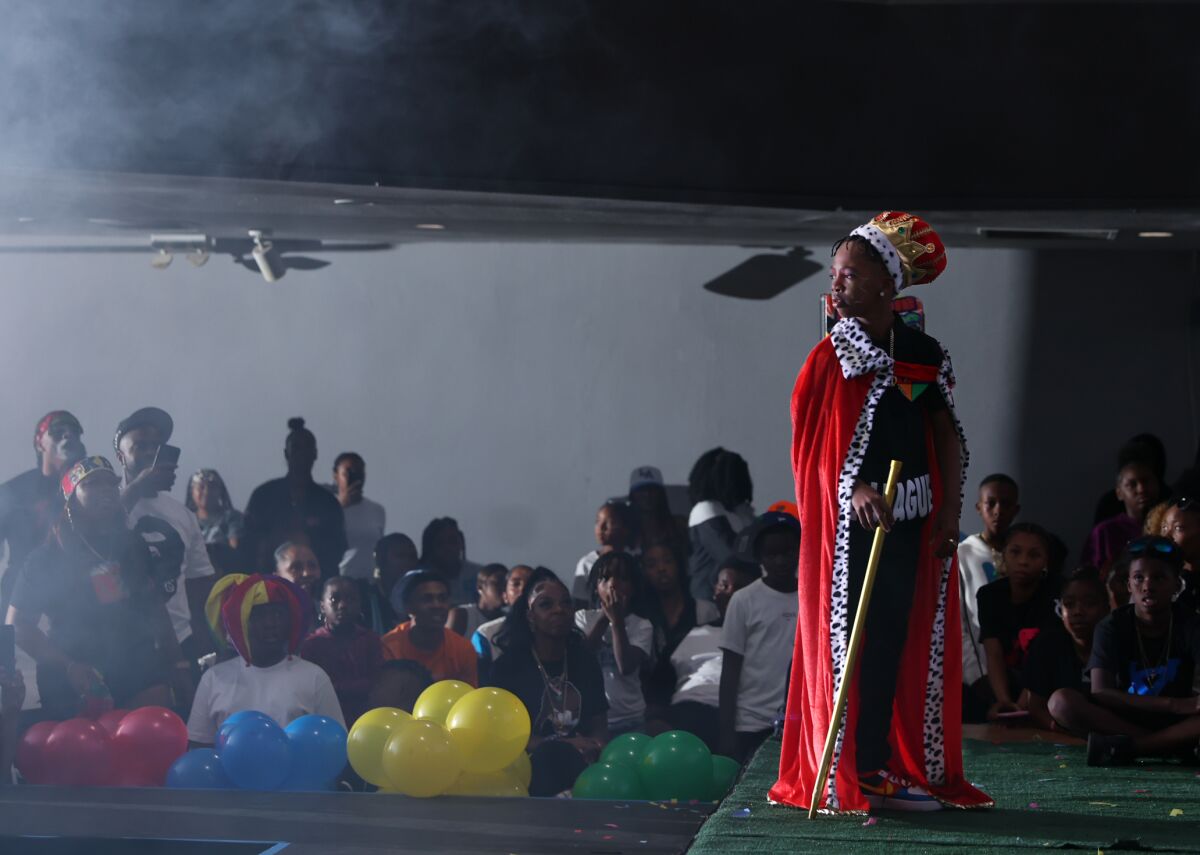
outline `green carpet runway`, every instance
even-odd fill
[[[964,765],[969,779],[992,796],[998,806],[989,810],[948,810],[932,813],[883,813],[870,817],[821,817],[809,822],[804,811],[767,804],[765,795],[776,778],[780,743],[770,739],[752,760],[735,789],[700,830],[689,853],[879,853],[1015,853],[1033,850],[1075,850],[1099,853],[1138,851],[1165,852],[1200,852],[1200,769],[1165,763],[1113,768],[1087,768],[1083,746],[1058,745],[1048,741],[999,744],[969,739],[964,742]]]

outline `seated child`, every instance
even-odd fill
[[[1056,723],[1053,712],[1067,695],[1091,696],[1089,664],[1095,627],[1109,612],[1107,590],[1090,566],[1075,571],[1064,580],[1055,610],[1061,621],[1048,623],[1030,645],[1022,670],[1023,693],[1018,705],[1028,710],[1033,724],[1046,729],[1055,729]]]
[[[407,659],[382,661],[367,696],[367,710],[382,707],[392,707],[411,713],[420,694],[434,682],[433,677],[425,667],[418,662]]]
[[[299,647],[301,628],[305,625],[302,603],[290,586],[276,577],[254,574],[229,590],[222,606],[222,617],[230,641],[241,657],[216,664],[204,673],[197,689],[188,722],[189,742],[199,746],[212,746],[222,722],[236,712],[252,709],[266,714],[284,727],[297,718],[309,714],[323,715],[345,724],[331,680],[320,667],[293,655]]]
[[[1181,497],[1171,502],[1163,517],[1163,535],[1174,542],[1182,552],[1190,587],[1192,584],[1191,579],[1196,578],[1194,574],[1200,573],[1200,500],[1189,497]]]
[[[589,597],[588,584],[592,567],[601,555],[616,551],[628,551],[636,540],[635,521],[631,510],[625,502],[617,500],[609,500],[600,507],[597,513],[594,530],[598,548],[587,553],[578,562],[571,591],[578,604],[586,603]]]
[[[383,659],[380,637],[361,625],[362,614],[359,580],[336,575],[325,581],[320,602],[322,625],[306,638],[299,649],[301,657],[320,666],[330,678],[338,697],[347,727],[351,727],[361,714],[368,710],[367,695]]]
[[[977,594],[980,633],[987,656],[987,675],[995,700],[986,715],[990,721],[1005,713],[1020,713],[1021,709],[1017,702],[1021,695],[1020,673],[1029,646],[1042,627],[1054,618],[1054,596],[1058,588],[1057,581],[1050,578],[1048,565],[1052,543],[1049,534],[1037,524],[1019,523],[1011,526],[1007,535],[1002,556],[1002,578],[983,586]]]
[[[1200,733],[1200,702],[1192,687],[1200,651],[1200,625],[1194,615],[1175,609],[1174,599],[1179,593],[1183,560],[1178,546],[1162,537],[1144,536],[1128,543],[1130,603],[1112,612],[1096,628],[1090,662],[1091,700],[1079,694],[1057,695],[1052,709],[1055,719],[1074,732],[1088,733],[1088,765],[1120,765],[1145,756],[1181,756],[1194,762]]]
[[[436,681],[451,679],[477,686],[477,668],[475,651],[467,640],[446,626],[449,608],[450,588],[440,575],[428,570],[414,570],[405,575],[398,584],[399,596],[410,619],[383,636],[382,641],[385,659],[410,659],[418,662],[428,669]]]
[[[493,646],[492,641],[504,623],[504,616],[500,616],[480,625],[470,637],[472,645],[478,653],[481,682],[483,682],[483,672],[488,664],[501,652]],[[505,612],[510,611],[513,604],[521,598],[527,582],[535,570],[529,565],[518,564],[511,567],[506,575],[503,597]]]
[[[1138,460],[1123,464],[1117,474],[1115,494],[1123,505],[1123,512],[1101,522],[1094,527],[1083,549],[1081,562],[1098,568],[1106,574],[1111,563],[1131,540],[1141,535],[1147,513],[1158,500],[1162,488],[1158,477],[1148,463]]]
[[[475,603],[455,607],[450,610],[447,625],[454,631],[465,638],[471,639],[474,633],[483,623],[503,617],[503,597],[507,572],[506,568],[500,564],[490,564],[480,568],[478,572],[476,586],[478,597]]]
[[[725,616],[720,644],[723,654],[719,688],[719,715],[722,753],[744,763],[771,733],[785,703],[789,665],[792,656],[798,607],[796,590],[801,526],[796,518],[787,513],[767,512],[755,522],[751,540],[753,557],[762,565],[764,576],[732,594]]]
[[[585,642],[600,662],[608,704],[608,729],[614,735],[641,728],[645,721],[646,704],[641,685],[641,671],[649,661],[653,643],[653,627],[648,619],[634,613],[635,604],[641,601],[641,571],[637,559],[625,552],[612,551],[600,556],[593,566],[588,580],[589,608],[575,611],[575,624],[584,634]]]
[[[678,729],[690,732],[702,738],[714,753],[720,752],[719,715],[719,691],[722,661],[721,638],[724,617],[733,594],[761,578],[762,570],[758,564],[731,556],[721,563],[712,600],[720,615],[716,621],[693,628],[675,648],[670,657],[676,684],[666,714],[666,729]]]
[[[971,699],[985,711],[993,699],[986,679],[987,658],[980,634],[977,595],[980,588],[996,580],[1001,562],[1001,550],[1009,528],[1020,509],[1017,483],[1008,475],[994,474],[986,477],[980,484],[976,509],[983,522],[983,532],[969,536],[960,543],[957,551],[960,579],[962,642],[964,700]]]

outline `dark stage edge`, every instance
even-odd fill
[[[79,838],[79,854],[97,852],[94,841],[130,839],[262,842],[261,852],[278,843],[287,843],[280,855],[307,855],[311,853],[359,855],[401,851],[460,855],[586,852],[591,853],[681,853],[687,850],[699,828],[715,807],[711,804],[668,805],[659,803],[539,799],[440,798],[423,800],[388,794],[316,793],[270,793],[194,790],[25,787],[0,789],[0,851],[14,852],[14,838]]]

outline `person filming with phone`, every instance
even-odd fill
[[[183,540],[183,549],[175,578],[162,580],[173,627],[187,662],[192,663],[212,649],[203,608],[216,577],[196,515],[169,494],[176,480],[180,449],[169,444],[174,425],[170,414],[156,407],[143,407],[119,423],[114,439],[117,459],[124,471],[121,499],[135,528],[151,545],[159,540],[162,533],[154,531],[164,522]],[[197,669],[193,673],[193,684],[198,680],[199,674]]]

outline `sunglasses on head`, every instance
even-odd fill
[[[1189,511],[1196,507],[1196,500],[1192,497],[1180,497],[1172,503],[1174,507],[1184,511]]]
[[[1127,545],[1126,550],[1131,555],[1140,555],[1149,552],[1153,552],[1164,555],[1175,555],[1179,553],[1178,547],[1173,543],[1169,541],[1159,540],[1135,540]]]

